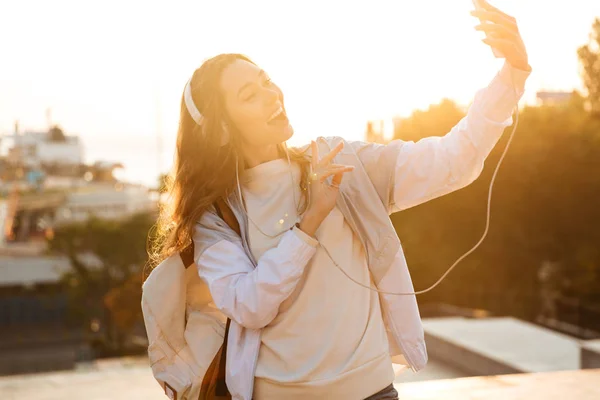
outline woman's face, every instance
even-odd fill
[[[283,94],[278,86],[271,82],[265,72],[255,65],[243,60],[237,60],[223,70],[220,83],[223,91],[226,109],[230,118],[246,143],[252,146],[260,147],[282,143],[292,136],[293,130],[285,113]]]

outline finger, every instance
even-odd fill
[[[514,42],[514,41],[506,39],[494,38],[489,37],[482,40],[485,43],[491,47],[498,50],[503,53],[504,56],[513,55],[515,54],[515,52],[521,53]],[[512,60],[516,57],[511,57]]]
[[[476,30],[484,32],[488,35],[493,37],[497,37],[511,39],[516,39],[519,35],[511,29],[503,25],[497,24],[482,23],[475,27]]]
[[[354,170],[354,166],[341,166],[343,167],[329,168],[327,169],[322,171],[319,177],[321,177],[325,175],[329,176],[336,173],[341,172],[339,171],[345,172],[349,172]]]
[[[345,143],[341,142],[339,144],[320,160],[318,166],[322,167],[330,163],[333,159],[342,149]]]
[[[312,174],[310,176],[312,180],[321,180],[322,175],[326,172],[332,171],[336,172],[334,171],[338,169],[343,169],[347,168],[354,169],[354,167],[349,165],[339,164],[330,164],[324,167],[319,167],[319,169],[318,170],[314,170]]]
[[[515,21],[515,18],[505,13],[499,9],[490,4],[488,1],[484,0],[480,0],[480,3],[483,8],[491,12],[494,12],[499,14],[511,20]]]
[[[334,174],[334,175],[332,179],[331,186],[335,187],[339,187],[342,182],[342,180],[344,175],[343,173]]]
[[[479,19],[483,22],[483,21],[487,21],[492,22],[498,24],[504,25],[518,32],[518,26],[515,19],[511,17],[504,16],[501,14],[495,12],[491,12],[482,10],[476,10],[471,12],[471,15]]]
[[[489,37],[481,40],[485,43],[487,44],[491,47],[496,48],[499,50],[510,50],[514,49],[515,45],[516,44],[512,41],[507,39],[497,38],[493,38]]]
[[[354,170],[355,167],[351,165],[335,164],[337,165],[330,165],[323,169],[322,172],[327,172],[341,170]]]
[[[327,178],[333,175],[347,173],[345,172],[350,172],[354,170],[354,167],[344,167],[342,168],[337,168],[328,170],[324,172],[323,173],[319,178],[320,182],[324,182]]]
[[[313,171],[315,171],[317,169],[319,160],[318,149],[318,147],[315,141],[311,141],[311,145],[312,157],[311,163]]]
[[[531,68],[528,63],[527,59],[528,59],[526,51],[524,49],[513,42],[508,40],[487,38],[482,41],[487,44],[491,47],[500,51],[505,59],[513,66],[518,69],[526,71],[531,71]]]
[[[332,164],[334,163],[327,165],[327,168],[333,168],[348,167],[352,167],[352,168],[354,167],[350,165],[340,164]]]

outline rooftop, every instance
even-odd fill
[[[70,262],[66,256],[21,256],[2,255],[4,249],[0,248],[0,288],[8,286],[25,286],[39,284],[53,284],[58,283],[64,274],[72,269]],[[98,258],[92,254],[87,253],[80,255],[80,260],[88,266],[92,268],[101,266]]]
[[[5,400],[20,399],[56,400],[84,398],[88,400],[143,400],[162,400],[166,398],[152,376],[147,360],[126,358],[95,363],[88,367],[82,367],[76,371],[0,377],[0,393]],[[531,399],[558,400],[570,399],[581,400],[595,400],[600,398],[600,370],[590,370],[568,371],[451,379],[395,384],[401,400],[432,400],[436,399],[455,400],[527,400]]]

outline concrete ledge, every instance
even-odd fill
[[[579,369],[580,345],[577,339],[513,318],[496,318],[470,319],[459,317],[435,318],[423,320],[428,350],[431,356],[475,375],[498,375],[502,374],[543,372]]]
[[[465,400],[469,399],[502,400],[563,400],[567,399],[588,400],[595,400],[600,399],[600,370],[582,370],[578,371],[549,372],[545,373],[508,375],[454,379],[400,384],[395,384],[400,399],[407,400]]]
[[[0,352],[0,375],[6,375],[39,372],[62,370],[69,370],[75,368],[76,362],[76,349],[72,346],[62,346],[50,348],[34,348],[27,350],[23,349],[14,351],[6,351]]]
[[[500,360],[494,360],[487,355],[461,346],[451,341],[438,336],[425,333],[425,337],[427,345],[428,353],[432,355],[444,363],[451,365],[464,371],[469,375],[473,376],[488,375],[498,375],[516,373],[521,373],[522,371]]]
[[[582,343],[581,348],[581,355],[580,353],[581,361],[581,368],[584,369],[600,368],[600,340],[590,340]]]

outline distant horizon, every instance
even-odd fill
[[[89,165],[97,161],[118,162],[124,165],[124,169],[115,171],[118,179],[129,183],[145,185],[149,187],[156,187],[160,174],[169,172],[174,154],[174,142],[164,143],[164,135],[162,139],[162,150],[160,160],[160,172],[158,167],[159,163],[157,152],[157,138],[156,133],[147,135],[115,134],[99,137],[88,136],[79,132],[69,132],[57,121],[53,121],[52,126],[59,126],[67,136],[78,136],[83,149],[84,162]],[[386,122],[386,136],[390,135],[389,129],[394,118],[400,118],[408,116],[417,110],[424,110],[431,106],[440,102],[434,102],[423,108],[414,109],[406,114],[396,114]],[[353,135],[346,134],[345,137],[352,139],[364,139],[367,120],[356,129]],[[289,141],[292,146],[307,143],[305,135],[295,135]],[[18,130],[22,133],[29,132],[45,132],[49,127],[30,128],[20,125]],[[521,106],[535,103],[537,91],[528,93],[528,98],[521,102]],[[157,171],[156,176],[148,175],[148,167]],[[462,104],[451,98],[458,106],[466,109],[469,104]],[[558,92],[571,92],[579,89],[575,88],[571,90],[554,90]],[[8,132],[0,132],[0,136],[13,133],[14,129]],[[323,131],[314,136],[325,135]],[[130,152],[134,149],[136,150],[135,156]],[[124,140],[127,144],[122,146]]]

